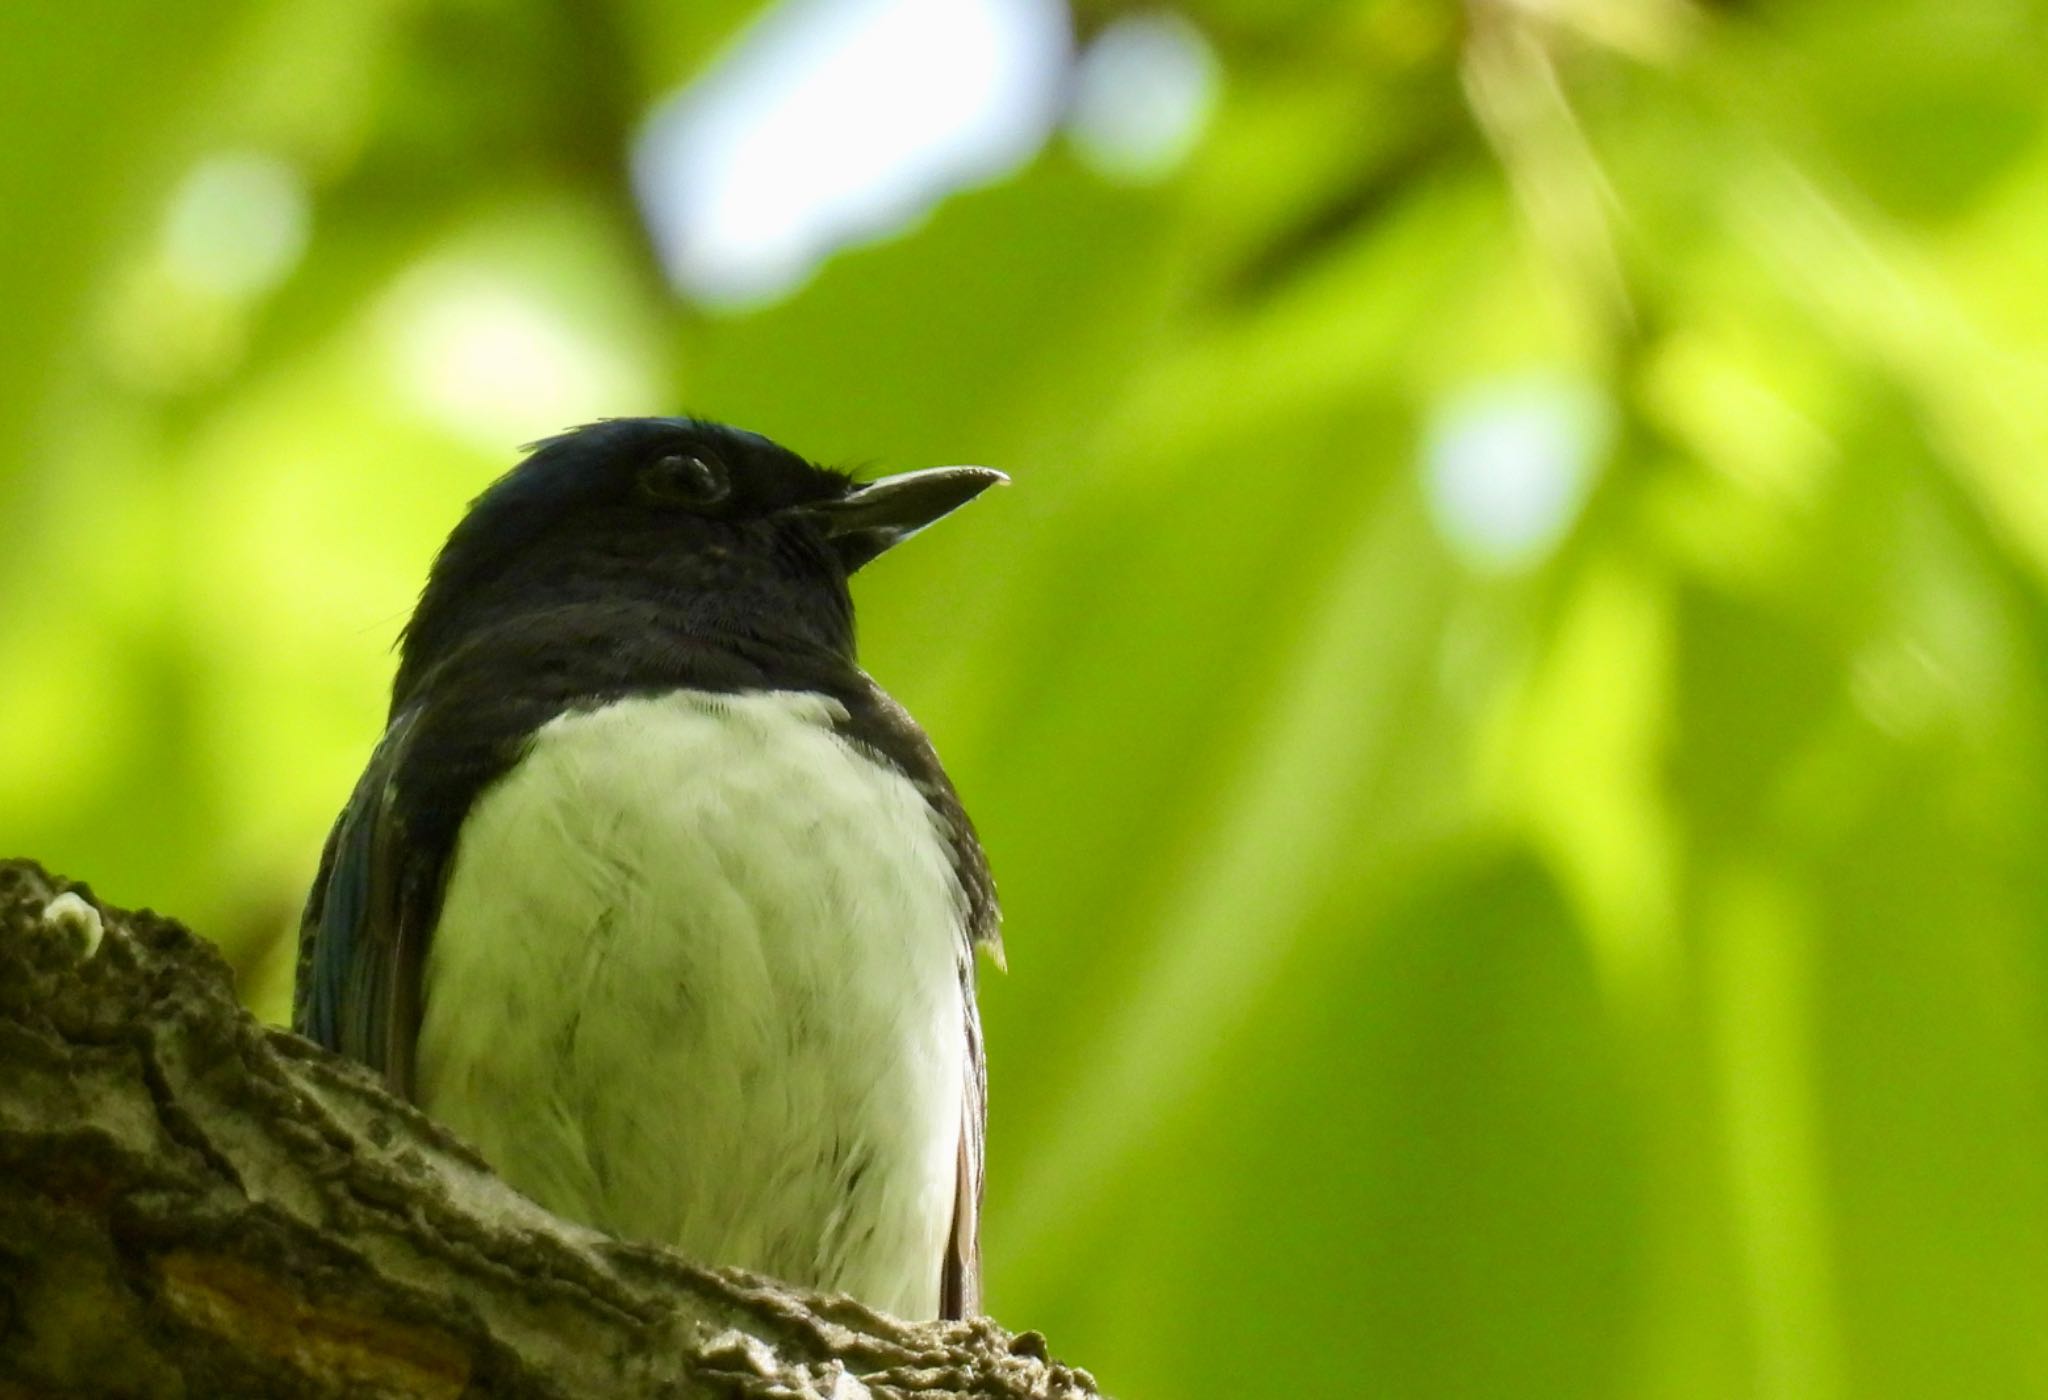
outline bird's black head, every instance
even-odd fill
[[[479,629],[559,609],[659,608],[666,624],[691,635],[827,648],[852,656],[852,616],[846,578],[876,556],[1004,478],[981,467],[945,467],[858,484],[848,474],[815,465],[759,435],[698,419],[644,418],[599,421],[546,440],[475,500],[443,546],[404,638],[393,709],[432,666]]]

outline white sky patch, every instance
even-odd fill
[[[771,300],[795,288],[834,248],[905,228],[953,189],[999,177],[1039,150],[1056,121],[1071,43],[1062,0],[781,0],[710,71],[655,109],[632,151],[635,182],[654,240],[675,285],[698,301],[729,306]]]
[[[1206,127],[1217,96],[1221,67],[1209,42],[1189,21],[1169,11],[1127,15],[1111,23],[1090,43],[1077,64],[1068,121],[1070,136],[1079,155],[1106,178],[1143,183],[1161,179],[1178,167],[1192,151]]]
[[[252,152],[224,152],[205,158],[192,169],[174,191],[166,211],[161,238],[161,256],[171,276],[202,291],[237,299],[254,297],[278,285],[296,267],[306,247],[311,221],[310,198],[296,168],[274,157]]]
[[[383,310],[394,344],[393,366],[400,390],[427,418],[495,452],[603,416],[645,411],[659,401],[655,386],[622,354],[578,326],[545,298],[499,273],[468,264],[443,262],[418,267],[400,282]]]
[[[1421,467],[1431,516],[1451,547],[1470,564],[1488,571],[1516,571],[1536,565],[1556,548],[1581,510],[1612,434],[1611,413],[1605,397],[1592,385],[1561,374],[1537,373],[1477,383],[1450,395],[1433,408],[1425,435]]]

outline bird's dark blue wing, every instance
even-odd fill
[[[409,871],[403,828],[395,813],[395,783],[419,712],[412,710],[395,718],[329,836],[301,925],[294,1014],[294,1029],[318,1043],[378,1070],[398,1092],[409,1092],[418,1010],[419,963],[425,941],[424,912],[409,894],[418,884]]]
[[[987,1087],[986,1062],[974,988],[974,956],[971,949],[963,949],[961,972],[964,996],[968,1064],[964,1087],[962,1132],[956,1160],[956,1192],[950,1237],[941,1264],[940,1318],[956,1320],[977,1316],[981,1308],[981,1265],[979,1241],[979,1218],[983,1201]]]

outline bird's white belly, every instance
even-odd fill
[[[625,700],[545,725],[525,757],[479,798],[463,825],[426,966],[416,1085],[421,1106],[473,1143],[507,1179],[555,1212],[622,1235],[671,1243],[705,1262],[743,1266],[806,1285],[842,1290],[904,1317],[934,1317],[953,1209],[967,1054],[961,981],[963,900],[937,820],[911,782],[834,733],[837,701],[796,691],[717,696],[693,692]]]

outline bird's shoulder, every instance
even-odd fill
[[[966,901],[968,943],[1000,950],[1000,914],[992,874],[973,822],[928,736],[903,706],[858,668],[848,668],[851,676],[839,678],[836,690],[828,679],[821,688],[844,706],[845,718],[839,724],[840,735],[903,775],[923,797],[944,832],[956,877]]]

